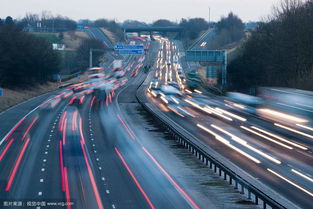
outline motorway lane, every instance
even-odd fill
[[[112,48],[114,47],[114,45],[110,39],[105,35],[107,34],[103,34],[105,33],[100,30],[102,29],[96,28],[88,28],[86,31],[88,35],[92,38],[93,38],[103,41],[107,47]]]
[[[83,102],[77,107],[68,104],[72,101],[73,96],[58,101],[53,109],[47,111],[43,110],[45,106],[29,115],[18,127],[10,137],[16,138],[9,147],[9,152],[5,154],[0,166],[5,169],[0,169],[1,181],[1,199],[7,200],[75,202],[66,208],[100,208],[104,207],[137,208],[192,208],[190,200],[186,200],[184,194],[178,191],[172,180],[167,176],[140,145],[134,142],[127,132],[120,131],[128,128],[122,121],[122,115],[116,102],[111,105],[91,109],[92,95],[85,95]],[[135,91],[145,77],[141,69],[137,69],[138,64],[132,65],[138,73],[133,80],[131,76],[133,69],[127,71],[126,76],[129,80],[126,96],[134,98]],[[7,148],[10,139],[1,145],[1,154]],[[5,192],[10,176],[14,176],[9,188]],[[15,166],[17,175],[12,175],[12,170]],[[124,64],[129,66],[131,59]],[[52,208],[64,208],[63,207],[52,206]],[[50,100],[42,104],[50,104]],[[53,98],[53,102],[59,99]],[[111,124],[115,124],[114,129]],[[112,129],[117,131],[112,133]],[[35,120],[37,116],[39,121]]]
[[[52,111],[39,110],[29,115],[25,123],[35,117],[39,117],[38,121],[31,128],[23,141],[22,139],[27,130],[21,124],[12,136],[19,142],[17,149],[13,143],[1,163],[6,163],[11,166],[7,166],[0,164],[4,169],[0,171],[9,171],[9,175],[4,175],[1,173],[2,182],[5,183],[1,185],[1,197],[13,200],[19,199],[26,200],[28,199],[37,200],[44,198],[50,199],[60,199],[60,190],[58,188],[60,180],[55,173],[58,169],[54,159],[57,154],[57,150],[54,145],[58,141],[57,136],[56,124],[65,105],[61,103]],[[13,176],[13,167],[19,164],[17,163],[19,156],[22,156],[20,165],[17,168],[16,174],[9,189],[7,189],[9,178]],[[24,155],[20,155],[23,151],[23,147],[25,147]],[[29,128],[31,123],[27,123]],[[29,140],[27,145],[28,138]]]
[[[193,50],[203,50],[207,49],[207,46],[210,42],[216,33],[215,29],[209,29],[204,35],[203,33],[203,38],[202,36],[200,40],[198,40],[198,42],[190,49]]]
[[[59,142],[61,137],[56,124],[58,124],[64,107],[68,102],[69,98],[64,101],[53,103],[56,105],[55,109],[45,111],[41,109],[46,107],[38,107],[39,104],[44,104],[46,99],[54,93],[46,94],[23,104],[26,108],[30,107],[31,111],[12,130],[7,136],[7,140],[3,138],[3,143],[0,150],[1,158],[0,167],[1,165],[1,198],[21,198],[24,200],[31,198],[33,200],[37,198],[46,200],[56,199],[63,200],[64,194],[61,190],[61,181],[60,174],[59,162],[54,159],[59,156]],[[4,121],[7,115],[19,115],[20,110],[19,105],[4,113],[2,118]],[[10,188],[6,189],[9,179],[12,179],[12,183],[10,183]]]
[[[299,150],[298,148],[291,150],[286,149],[265,140],[261,137],[254,134],[248,134],[239,127],[239,125],[217,117],[213,117],[203,113],[202,111],[197,111],[198,118],[187,117],[183,118],[179,116],[171,111],[163,112],[170,118],[180,125],[199,139],[204,142],[224,156],[260,180],[282,194],[287,198],[300,205],[303,207],[308,208],[313,204],[312,194],[313,188],[312,182],[290,171],[293,168],[309,175],[313,173],[312,166],[312,143],[303,143],[303,140],[295,140],[295,134],[290,141],[301,141],[296,143],[307,146],[309,150],[307,151]],[[226,137],[225,132],[224,134],[209,126],[214,123],[218,128],[222,128],[227,130],[238,137],[245,140],[254,147],[282,161],[282,165],[278,165],[272,161],[265,158],[237,143],[233,143],[232,138]],[[210,128],[210,130],[229,140],[239,148],[257,159],[260,159],[262,163],[258,164],[245,157],[237,152],[233,151],[219,141],[211,138],[210,134],[206,133],[197,127],[198,122]],[[293,185],[278,177],[277,173],[299,184],[302,188],[297,188]],[[168,69],[163,69],[162,81],[165,83],[169,76]],[[152,103],[164,110],[164,105],[159,107],[160,100],[152,99]],[[258,125],[259,128],[262,123],[257,123],[254,117],[250,123],[250,118],[248,118],[250,125]],[[170,53],[163,50],[163,57],[167,57],[165,56]],[[289,131],[289,137],[283,136],[288,139],[291,136]],[[304,187],[307,191],[301,191]],[[175,52],[171,52],[173,55]],[[267,170],[269,168],[272,170]]]
[[[136,136],[132,135],[132,131],[128,129],[122,117],[116,102],[116,106],[108,106],[109,110],[104,110],[109,116],[102,114],[102,122],[105,124],[104,127],[111,127],[109,134],[109,140],[112,141],[111,146],[111,150],[117,148],[132,172],[146,193],[151,202],[150,207],[161,208],[190,208],[190,206],[186,200],[182,197],[165,176],[162,176],[159,169],[149,159],[136,139]],[[135,91],[142,81],[143,79],[140,75],[144,77],[141,73],[136,80],[136,84],[130,84],[126,90],[119,95],[121,102],[132,102],[135,96],[129,92],[135,92]],[[110,118],[110,121],[109,121],[104,118]]]

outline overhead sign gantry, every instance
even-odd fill
[[[187,51],[186,52],[186,60],[189,61],[198,62],[203,66],[205,66],[207,71],[206,74],[208,80],[213,79],[217,80],[220,73],[218,72],[221,72],[221,78],[222,84],[221,82],[222,89],[226,89],[227,79],[227,52],[224,50],[189,50]]]

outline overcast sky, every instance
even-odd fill
[[[277,4],[281,0],[0,0],[1,4],[0,9],[0,17],[12,16],[14,18],[22,18],[27,12],[36,13],[41,13],[43,10],[50,11],[54,14],[60,14],[76,20],[88,18],[89,19],[96,19],[100,18],[115,19],[119,21],[123,21],[127,19],[134,19],[142,21],[149,22],[162,18],[169,19],[173,21],[178,21],[182,18],[202,17],[208,20],[209,18],[209,6],[211,9],[211,20],[217,21],[222,16],[226,16],[228,12],[232,11],[245,21],[255,21],[267,16],[271,12],[272,6]]]

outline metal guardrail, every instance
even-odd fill
[[[253,201],[257,205],[262,205],[263,209],[267,209],[269,205],[272,209],[281,209],[286,208],[267,195],[238,175],[233,171],[226,166],[221,162],[208,153],[201,147],[194,142],[194,141],[198,139],[191,139],[192,137],[186,130],[182,130],[178,128],[174,125],[170,123],[166,119],[162,114],[153,112],[154,111],[144,100],[148,100],[145,95],[145,90],[139,88],[136,95],[137,99],[144,109],[148,112],[174,137],[177,142],[185,147],[190,152],[216,173],[225,180],[229,182],[229,184],[234,186],[234,188],[239,190],[243,195],[247,195],[247,198]],[[146,98],[144,99],[143,96]]]

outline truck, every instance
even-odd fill
[[[115,71],[121,69],[121,68],[123,64],[123,60],[114,60],[113,63],[113,71]]]

